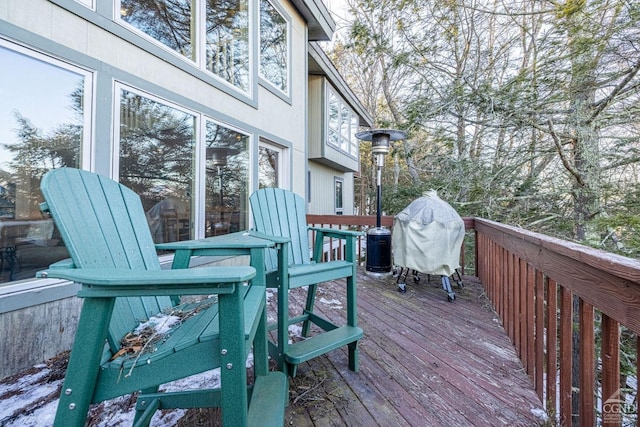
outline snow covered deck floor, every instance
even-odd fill
[[[483,294],[481,286],[475,278],[465,277],[465,288],[460,290],[454,285],[457,296],[454,303],[447,302],[446,294],[434,276],[430,284],[423,274],[419,283],[414,283],[409,274],[406,293],[398,293],[395,278],[376,279],[366,275],[361,269],[358,284],[358,320],[365,334],[360,344],[360,372],[348,371],[346,349],[340,349],[299,366],[297,377],[290,380],[290,402],[286,414],[286,425],[299,427],[314,426],[534,426],[545,425],[542,405],[511,343]],[[188,412],[158,415],[151,424],[158,426],[211,426],[220,425],[216,410],[193,410]],[[317,297],[317,306],[331,318],[339,322],[344,315],[340,305],[344,298],[344,283],[332,283]],[[116,420],[122,419],[129,426],[131,417],[114,415],[113,410],[131,413],[132,400],[123,399],[116,405],[94,412],[91,425],[120,425]],[[0,416],[9,425],[41,425],[48,418],[37,410],[39,403],[25,401],[25,408],[33,417]],[[302,306],[304,299],[300,288],[293,293],[294,303]],[[50,405],[49,414],[53,408],[52,390],[42,391]],[[60,387],[60,372],[52,383],[33,387]],[[269,299],[272,309],[276,302],[276,295],[269,292]],[[9,392],[1,400],[10,400]]]

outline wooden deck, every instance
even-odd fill
[[[290,402],[286,414],[286,426],[304,427],[313,426],[417,426],[421,427],[502,426],[539,426],[556,424],[539,419],[542,405],[513,347],[476,278],[465,277],[465,287],[461,291],[454,286],[457,295],[454,303],[447,302],[446,294],[435,279],[429,284],[424,274],[418,284],[409,277],[406,293],[399,293],[395,279],[391,277],[380,279],[373,278],[360,271],[358,286],[358,318],[365,335],[360,344],[360,369],[357,373],[347,370],[347,350],[340,349],[300,365],[297,376],[290,380]],[[324,284],[316,302],[318,309],[337,322],[343,322],[344,282]],[[211,427],[220,425],[219,409],[191,409],[175,422],[176,427]],[[62,379],[66,366],[66,354],[48,363],[52,372],[45,378],[47,382]],[[46,398],[28,404],[22,412],[29,413],[58,397],[59,387]],[[89,421],[88,426],[99,425],[108,415],[97,405]],[[292,291],[292,311],[302,306],[304,299],[303,288]],[[112,406],[110,410],[131,411],[136,399],[129,399]],[[277,293],[269,291],[270,317],[274,314]],[[289,328],[294,339],[298,339],[296,328]],[[20,375],[2,381],[18,381]]]
[[[290,383],[290,403],[286,416],[287,426],[528,426],[545,425],[538,414],[543,413],[541,404],[510,341],[487,300],[477,279],[465,277],[465,287],[461,291],[455,287],[457,301],[449,303],[435,276],[429,284],[425,274],[417,284],[408,276],[406,293],[398,292],[395,278],[372,279],[361,270],[358,285],[359,324],[366,333],[360,344],[360,372],[348,371],[346,349],[339,350],[301,365],[297,375]],[[343,284],[332,283],[319,295],[317,303],[324,313],[337,320],[344,314],[338,308],[343,298]],[[303,302],[302,293],[295,297],[298,304]],[[275,295],[269,300],[275,304]]]

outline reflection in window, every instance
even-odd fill
[[[193,21],[192,0],[120,0],[120,13],[121,19],[184,56],[195,61],[192,36],[194,32]]]
[[[167,105],[123,89],[120,100],[119,181],[136,192],[141,198],[155,243],[190,239],[191,235],[191,223],[195,145],[195,116]]]
[[[340,147],[343,151],[348,152],[349,150],[349,145],[350,131],[349,133],[350,125],[350,112],[344,103],[341,107],[341,133],[340,131],[341,136]]]
[[[354,113],[351,117],[351,124],[349,138],[350,143],[349,148],[349,153],[353,156],[358,156],[358,139],[355,135],[359,130],[359,118]]]
[[[206,182],[205,186],[206,196],[205,236],[209,237],[247,229],[247,209],[249,174],[249,155],[248,148],[249,136],[213,122],[207,120],[206,127]]]
[[[280,151],[262,145],[259,147],[258,174],[259,188],[275,188],[279,187]]]
[[[0,99],[0,282],[4,282],[34,277],[36,271],[47,267],[52,263],[69,256],[51,219],[43,216],[38,208],[42,200],[39,188],[42,176],[51,169],[67,166],[76,168],[81,166],[82,147],[85,137],[90,112],[85,110],[85,105],[91,105],[91,100],[85,98],[85,93],[90,93],[91,78],[90,74],[44,57],[19,52],[0,45],[0,81],[2,85],[2,95]]]
[[[358,157],[358,142],[355,136],[358,130],[358,117],[331,88],[327,88],[327,115],[326,119],[327,123],[328,133],[327,143],[345,153],[355,157]]]
[[[287,79],[288,73],[288,27],[287,22],[276,9],[268,0],[260,0],[260,72],[262,76],[276,87],[286,93],[288,90],[288,83]]]
[[[206,69],[210,71],[225,81],[247,92],[249,88],[249,13],[247,0],[208,0],[206,14]]]

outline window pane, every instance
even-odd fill
[[[243,230],[247,228],[248,213],[247,208],[249,176],[249,165],[248,136],[213,122],[206,122],[206,212],[205,235],[207,237]]]
[[[329,94],[328,109],[329,107],[328,116],[328,125],[330,130],[339,131],[339,108],[340,104],[336,96],[330,90]]]
[[[341,213],[343,209],[343,182],[339,180],[335,180],[335,205],[336,213]]]
[[[287,22],[267,0],[260,1],[260,71],[263,77],[272,83],[278,88],[287,93],[288,57]]]
[[[120,16],[123,20],[184,56],[193,60],[195,60],[192,36],[194,33],[192,4],[191,0],[121,0]]]
[[[339,147],[339,142],[340,138],[338,133],[332,129],[329,130],[329,135],[328,140],[329,144]]]
[[[195,139],[195,116],[126,90],[121,90],[120,129],[120,160],[119,181],[140,195],[155,243],[189,239],[191,235],[191,222],[194,167]]]
[[[50,169],[62,167],[80,167],[85,117],[85,105],[91,105],[91,101],[85,99],[84,89],[90,77],[17,52],[0,46],[0,110],[0,196],[0,254],[3,260],[0,272],[0,282],[30,278],[34,277],[36,271],[69,256],[52,221],[41,214],[39,204],[42,200],[39,187],[42,176]]]
[[[358,115],[357,117],[355,114],[351,116],[350,143],[349,153],[354,156],[358,156],[358,140],[355,135],[358,131],[359,125]]]
[[[341,127],[341,143],[340,147],[343,151],[348,152],[349,150],[349,140],[350,134],[349,130],[350,122],[350,112],[345,105],[341,105],[341,121],[340,119]]]
[[[246,92],[249,90],[249,21],[248,2],[244,0],[208,0],[206,14],[206,68],[222,79]]]
[[[259,146],[259,162],[258,166],[259,170],[259,188],[277,188],[279,185],[279,176],[278,174],[280,166],[280,151],[263,146]]]

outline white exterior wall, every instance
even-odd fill
[[[306,185],[300,178],[306,176],[306,120],[307,92],[306,57],[307,53],[306,24],[289,2],[283,2],[282,9],[292,18],[291,29],[291,65],[292,69],[290,85],[291,104],[261,86],[254,80],[253,84],[258,86],[257,106],[228,94],[189,72],[170,64],[161,57],[156,56],[47,0],[29,0],[28,4],[22,0],[5,0],[0,5],[0,34],[4,33],[1,26],[4,21],[78,52],[117,70],[144,80],[151,85],[156,85],[181,97],[215,110],[222,117],[230,117],[233,125],[249,131],[254,130],[259,135],[291,147],[291,174],[296,177],[293,190],[304,196]],[[29,45],[29,40],[21,43],[48,55],[46,47]],[[53,53],[56,58],[66,60],[74,65],[85,66]],[[134,83],[125,80],[121,82],[136,87]],[[189,62],[184,59],[185,68],[189,69]],[[169,50],[165,50],[164,55],[173,55]],[[95,165],[104,173],[104,166]],[[257,138],[253,138],[254,146],[257,146]],[[196,75],[201,72],[193,66]],[[171,103],[176,103],[176,99],[169,99]]]
[[[154,96],[244,131],[252,137],[252,159],[251,192],[257,187],[256,166],[258,140],[265,138],[289,149],[289,179],[295,192],[306,197],[307,41],[307,24],[289,2],[282,0],[281,8],[291,19],[291,49],[290,98],[285,99],[260,86],[258,76],[254,73],[253,94],[230,95],[233,89],[223,90],[211,83],[214,78],[167,49],[156,47],[150,52],[127,39],[120,37],[121,31],[112,20],[96,17],[96,13],[72,0],[57,0],[64,8],[48,0],[1,0],[0,5],[0,37],[49,56],[92,71],[94,84],[91,141],[91,162],[82,166],[108,176],[112,172],[114,108],[119,99],[114,85],[121,83],[149,93]],[[31,316],[33,325],[48,324],[51,328],[38,328],[38,333],[49,338],[31,341],[40,344],[40,348],[12,346],[6,348],[12,355],[0,354],[5,362],[0,377],[10,375],[67,349],[75,328],[74,321],[80,301],[67,292],[55,292],[44,301],[38,301],[27,290],[17,306],[7,303],[12,295],[0,286],[0,330],[10,335],[0,336],[0,342],[10,342],[8,338],[18,336],[15,319]],[[30,287],[33,282],[18,283],[20,289]],[[101,25],[109,26],[119,31],[106,31]],[[109,5],[107,1],[101,0],[99,6]],[[66,291],[73,284],[62,284]]]
[[[309,168],[311,177],[310,184],[311,199],[308,208],[308,213],[323,215],[335,215],[335,193],[334,184],[335,178],[339,178],[343,180],[343,215],[353,215],[354,187],[354,177],[353,173],[343,173],[322,164],[314,162],[309,162]]]

